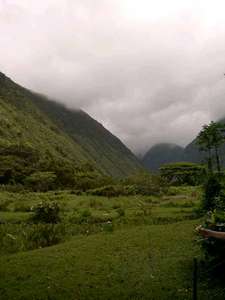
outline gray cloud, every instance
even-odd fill
[[[135,152],[145,151],[156,142],[175,142],[185,146],[194,136],[205,122],[225,116],[225,79],[223,75],[225,71],[225,28],[224,1],[197,0],[193,1],[187,0],[111,0],[47,0],[43,1],[17,0],[0,0],[0,70],[24,86],[55,98],[73,108],[81,107],[101,122],[131,148]]]

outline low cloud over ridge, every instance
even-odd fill
[[[192,139],[205,122],[225,116],[225,54],[225,5],[224,1],[194,0],[160,0],[156,1],[148,0],[47,0],[43,1],[17,0],[0,0],[0,70],[22,85],[55,98],[73,108],[83,108],[115,134],[135,152],[143,152],[156,142],[173,142],[184,145]]]

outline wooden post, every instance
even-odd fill
[[[198,259],[194,258],[193,265],[193,300],[197,300],[197,260]]]

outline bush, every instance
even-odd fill
[[[0,211],[8,211],[8,207],[11,202],[11,200],[0,200]]]
[[[119,184],[108,185],[94,189],[88,191],[88,194],[100,196],[111,197],[127,196],[140,194],[141,195],[158,195],[166,190],[167,188],[165,181],[161,177],[156,175],[152,175],[146,172],[142,172],[137,174],[120,181]]]
[[[20,184],[16,184],[14,183],[12,184],[2,184],[0,185],[0,189],[1,191],[5,191],[13,193],[24,193],[26,190],[24,186],[25,185]]]
[[[59,217],[60,209],[60,208],[57,202],[47,202],[43,201],[39,203],[39,204],[32,208],[33,213],[34,213],[31,220],[36,223],[51,223],[55,224],[59,222],[60,220],[60,215]]]
[[[80,190],[71,190],[70,193],[71,195],[75,195],[79,196],[83,194],[82,193]]]
[[[210,265],[210,263],[214,265],[223,262],[225,259],[225,240],[218,239],[211,237],[210,238],[204,239],[202,241],[202,247],[204,251],[207,261]],[[215,210],[207,214],[204,226],[206,228],[217,231],[225,231],[225,212],[223,211],[219,211]]]
[[[116,203],[112,205],[112,208],[116,210],[117,209],[121,208],[121,204],[120,203]]]
[[[24,250],[28,250],[46,247],[51,246],[57,244],[61,241],[62,241],[65,234],[65,228],[63,224],[42,224],[40,223],[29,227],[26,231],[23,232],[24,242]]]
[[[153,175],[149,173],[145,172],[141,172],[137,174],[127,178],[123,181],[123,184],[130,187],[128,188],[132,190],[132,194],[149,195],[158,195],[166,191],[168,187],[167,186],[166,181],[161,177],[157,175]]]
[[[43,224],[40,223],[36,224],[21,224],[16,226],[12,224],[1,225],[0,230],[0,254],[14,253],[20,251],[32,250],[57,244],[63,240],[65,235],[66,229],[64,224]]]
[[[92,209],[93,208],[97,209],[102,207],[103,206],[103,202],[99,199],[91,198],[89,201],[89,205]]]
[[[197,185],[202,184],[204,176],[206,175],[206,170],[204,166],[199,164],[188,162],[177,162],[175,163],[170,163],[163,165],[160,169],[160,173],[163,178],[170,184],[177,186],[182,185],[190,185],[194,186]]]
[[[14,212],[29,212],[31,211],[31,207],[27,205],[26,205],[23,203],[15,203],[13,209]]]
[[[202,204],[203,209],[207,211],[215,208],[216,204],[216,200],[220,193],[222,187],[221,186],[220,181],[217,175],[213,174],[208,177],[206,182],[204,186],[204,192]]]
[[[119,217],[124,217],[125,215],[125,210],[122,208],[117,208],[116,212],[118,213]]]
[[[118,196],[123,195],[123,188],[122,186],[114,185],[109,185],[94,189],[88,191],[88,194],[99,196],[102,196],[110,198],[111,197],[120,197]]]
[[[108,221],[102,225],[102,228],[104,232],[111,233],[114,231],[114,226],[112,222],[110,221]]]
[[[25,185],[35,191],[37,191],[44,192],[55,188],[55,185],[57,176],[52,172],[36,172],[28,176],[24,181]]]
[[[89,209],[86,209],[81,212],[81,217],[82,217],[86,219],[90,217],[91,215],[91,213]]]
[[[144,216],[150,216],[152,213],[152,202],[146,203],[145,203],[141,201],[139,201],[138,205],[141,211],[142,211]]]
[[[80,190],[84,192],[88,191],[89,190],[99,188],[105,186],[114,184],[114,180],[110,177],[103,176],[101,175],[93,169],[94,168],[88,170],[86,168],[79,172],[75,174],[75,185],[76,189]]]
[[[91,217],[91,213],[89,209],[84,209],[81,211],[74,210],[74,212],[69,216],[68,221],[73,224],[86,224],[90,222]]]

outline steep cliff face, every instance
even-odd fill
[[[48,157],[53,158],[58,161],[62,160],[72,164],[78,165],[88,161],[97,169],[108,175],[117,176],[126,176],[142,168],[140,163],[127,147],[116,137],[112,134],[99,123],[82,110],[71,110],[41,95],[37,94],[22,87],[15,83],[0,72],[0,146],[4,147],[16,144],[23,145],[31,147],[37,151],[43,159]]]

